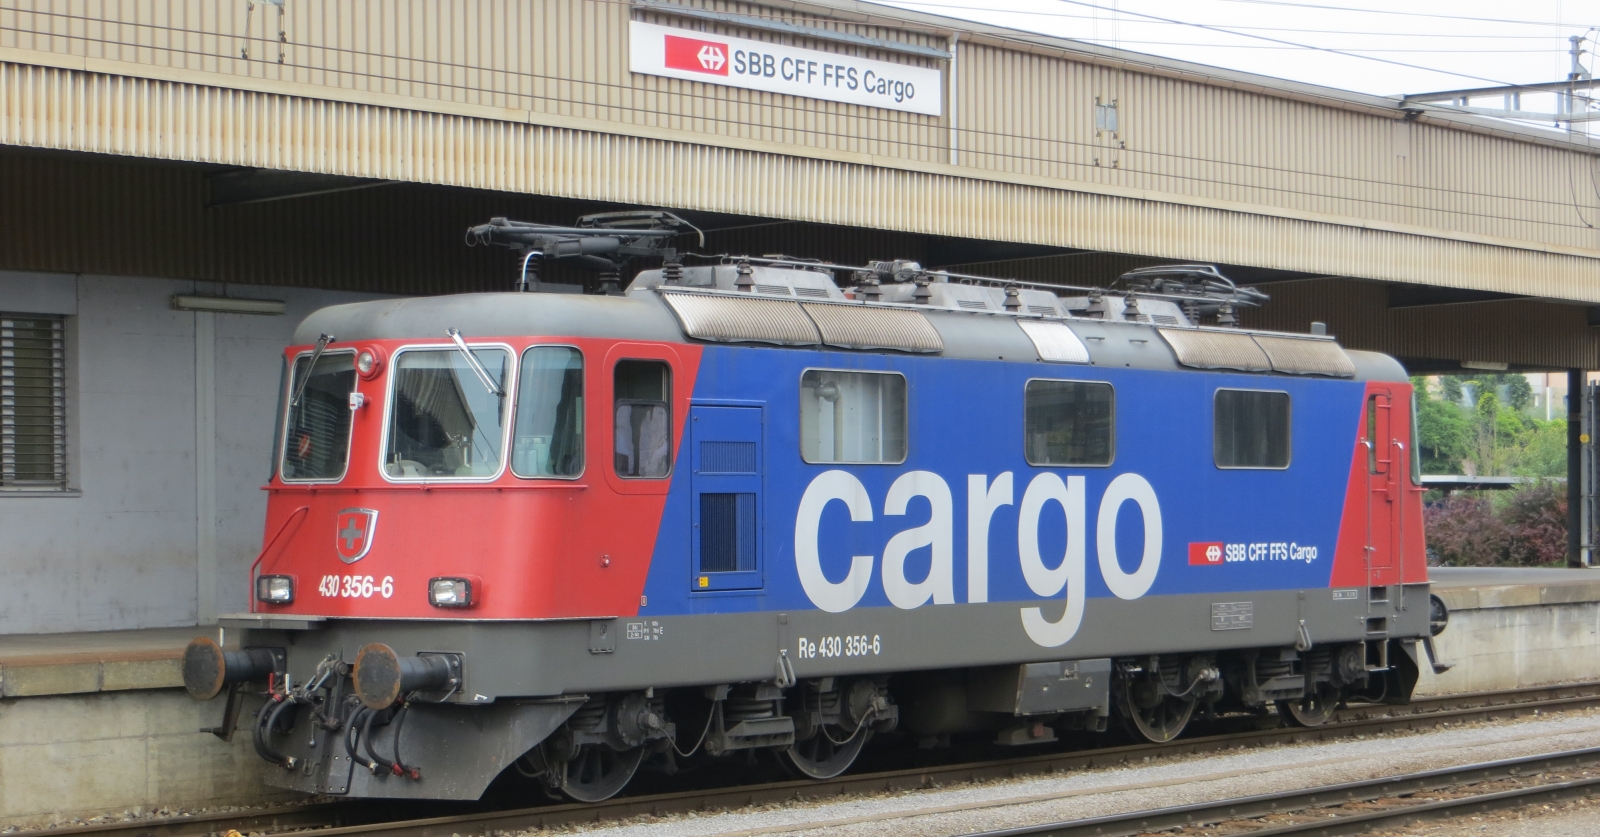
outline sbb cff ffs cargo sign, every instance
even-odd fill
[[[942,73],[938,70],[730,37],[724,37],[634,21],[630,23],[630,59],[633,72],[936,116],[942,113]]]

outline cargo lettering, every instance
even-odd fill
[[[1020,608],[1022,628],[1036,644],[1052,648],[1068,642],[1080,628],[1087,597],[1087,495],[1084,477],[1045,472],[1034,476],[1024,491],[1018,511],[1018,565],[1031,593],[1046,600],[1065,595],[1063,615],[1051,622],[1040,607]],[[913,496],[925,499],[931,508],[928,522],[893,534],[884,548],[881,584],[890,603],[902,609],[954,603],[953,498],[947,481],[930,471],[911,471],[898,477],[885,496],[883,514],[887,517],[904,515]],[[1161,509],[1153,487],[1140,474],[1126,473],[1114,478],[1101,498],[1096,515],[1097,565],[1102,578],[1114,595],[1131,601],[1149,592],[1160,569],[1163,540]],[[852,522],[873,522],[873,504],[864,485],[850,472],[830,469],[814,478],[802,497],[796,519],[794,550],[798,578],[811,603],[826,612],[841,613],[856,606],[868,590],[877,560],[873,555],[851,555],[848,573],[839,581],[830,580],[822,569],[818,540],[822,514],[833,501],[844,503]],[[1014,504],[1014,474],[1005,471],[990,482],[986,474],[968,475],[967,498],[967,602],[988,601],[990,524],[997,509]],[[1133,573],[1123,570],[1115,539],[1119,512],[1129,503],[1137,507],[1143,528],[1143,549]],[[1043,555],[1039,528],[1048,515],[1062,515],[1067,541],[1061,555]],[[906,562],[912,551],[930,549],[929,570],[924,578],[906,578]]]

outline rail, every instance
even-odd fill
[[[1359,704],[1342,710],[1325,726],[1254,729],[1177,740],[1166,744],[1141,744],[1026,755],[1011,758],[855,774],[822,781],[798,780],[613,798],[598,804],[555,803],[536,807],[462,813],[424,818],[404,818],[427,812],[427,805],[409,804],[398,808],[393,800],[355,800],[262,811],[224,812],[14,832],[5,837],[198,837],[235,831],[258,835],[316,828],[318,837],[462,837],[573,824],[616,821],[639,816],[722,810],[751,805],[905,790],[1140,762],[1149,758],[1197,754],[1431,727],[1439,724],[1515,717],[1537,713],[1600,706],[1600,681],[1557,686],[1422,698],[1408,705]],[[459,805],[434,809],[460,811]]]

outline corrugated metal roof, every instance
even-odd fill
[[[1338,377],[1353,377],[1356,371],[1353,363],[1335,341],[1323,339],[1254,335],[1253,339],[1266,354],[1274,371],[1291,374],[1311,374]]]
[[[756,342],[783,345],[815,345],[823,341],[817,329],[797,302],[769,299],[729,297],[698,293],[662,291],[662,296],[678,318],[686,334],[697,339],[719,342]]]
[[[920,312],[902,309],[876,308],[846,304],[800,303],[817,326],[825,344],[841,348],[860,349],[887,349],[921,353],[936,353],[943,350],[944,344],[939,334]]]
[[[1272,371],[1272,365],[1266,354],[1248,334],[1186,329],[1159,328],[1159,332],[1171,347],[1179,363],[1192,368],[1233,370],[1257,372]]]

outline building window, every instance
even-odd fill
[[[905,461],[907,450],[907,394],[905,378],[899,374],[821,370],[808,370],[802,375],[800,391],[801,456],[807,463],[899,463]]]
[[[66,424],[64,320],[59,316],[19,315],[0,313],[0,489],[56,490],[66,488]]]
[[[619,476],[627,478],[664,478],[670,474],[672,449],[670,411],[671,368],[664,362],[643,360],[622,360],[615,365],[613,387],[614,409],[614,467]]]
[[[1290,415],[1290,396],[1286,392],[1218,389],[1214,395],[1214,461],[1220,468],[1281,469],[1289,467],[1291,452]]]
[[[1114,457],[1114,391],[1110,384],[1102,383],[1050,380],[1032,380],[1027,383],[1025,393],[1025,453],[1028,464],[1038,466],[1070,465],[1087,466],[1110,466]]]

